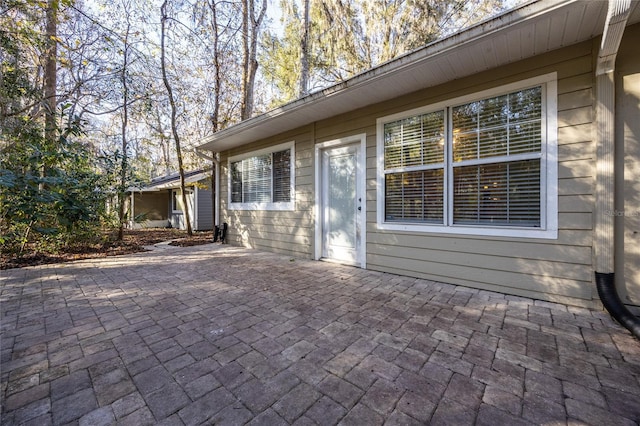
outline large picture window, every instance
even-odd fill
[[[556,238],[557,234],[557,167],[555,163],[556,83],[553,75],[451,101],[378,120],[379,186],[379,201],[378,223],[383,229],[414,230],[479,234]]]
[[[270,151],[262,151],[239,157],[234,157],[229,160],[229,174],[230,188],[229,201],[231,209],[258,209],[277,210],[293,208],[293,187],[294,165],[293,144],[285,144],[274,148]]]

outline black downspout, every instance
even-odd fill
[[[600,298],[605,308],[618,323],[628,329],[636,338],[640,339],[640,319],[628,310],[620,299],[615,286],[614,279],[614,273],[603,273],[595,272],[597,290]]]

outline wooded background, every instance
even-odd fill
[[[343,80],[480,21],[518,3],[511,0],[245,0],[0,0],[0,248],[22,251],[27,243],[35,241],[54,248],[96,234],[95,229],[106,225],[122,229],[125,220],[124,199],[126,189],[172,171],[184,171],[206,164],[193,150],[209,134]],[[116,200],[108,210],[106,199]]]

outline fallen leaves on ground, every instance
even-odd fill
[[[188,237],[186,231],[174,229],[140,229],[136,230],[126,230],[122,241],[116,241],[116,234],[109,234],[107,242],[96,244],[75,245],[54,253],[29,252],[20,256],[13,254],[0,253],[0,269],[7,269],[46,264],[66,262],[76,260],[128,254],[147,250],[143,247],[163,242],[173,241],[169,244],[184,247],[211,243],[213,238],[212,232],[194,232],[193,236]]]

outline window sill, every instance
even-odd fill
[[[242,211],[295,211],[295,202],[284,202],[282,203],[229,203],[228,208],[229,210]]]
[[[558,229],[545,229],[526,227],[502,227],[458,225],[451,226],[435,225],[430,225],[426,224],[422,225],[401,223],[392,223],[387,222],[376,224],[379,230],[412,232],[415,233],[432,233],[462,235],[472,235],[498,237],[531,238],[548,239],[558,239]]]

